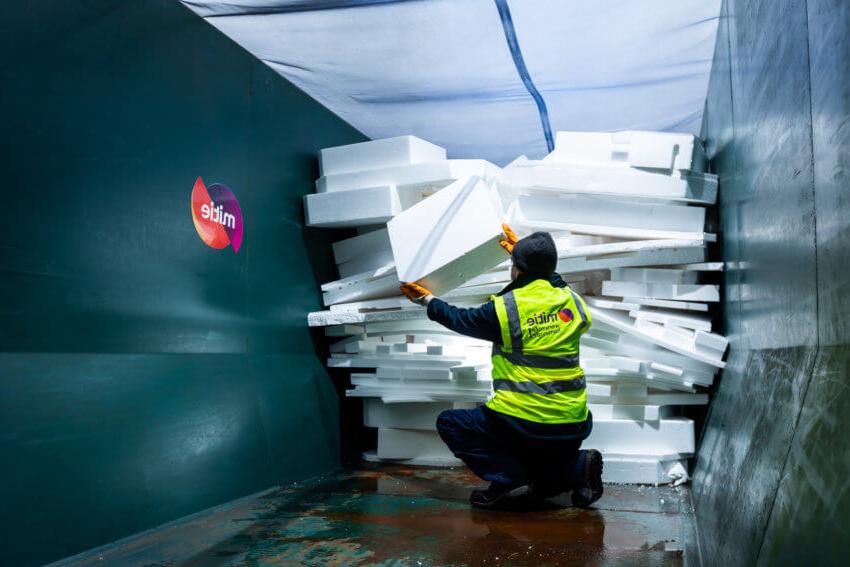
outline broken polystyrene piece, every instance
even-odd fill
[[[557,132],[554,151],[545,158],[544,162],[584,164],[615,164],[639,168],[704,172],[706,163],[706,156],[700,141],[694,135],[661,132],[627,131],[609,133],[587,132],[562,132]]]
[[[305,222],[308,226],[317,227],[334,228],[353,227],[385,223],[401,212],[402,207],[398,192],[395,186],[380,186],[354,191],[345,191],[330,193],[304,195]]]
[[[611,272],[610,280],[615,281],[621,281],[645,283],[690,284],[695,284],[697,280],[698,275],[696,271],[690,271],[682,269],[662,268],[613,268]]]
[[[432,431],[436,429],[436,418],[442,411],[453,409],[453,402],[387,404],[377,398],[366,398],[363,403],[364,427],[376,427],[427,430]]]
[[[661,238],[682,239],[704,234],[705,208],[659,203],[642,203],[591,195],[562,195],[558,196],[536,195],[518,195],[513,222],[519,225],[561,230],[585,234],[644,239]],[[668,236],[653,236],[653,233],[660,233]]]
[[[609,296],[634,298],[641,297],[669,300],[705,302],[719,302],[719,286],[706,284],[698,285],[628,282],[618,281],[603,281],[602,294]]]
[[[603,455],[604,460],[603,481],[612,484],[641,484],[658,485],[671,483],[675,480],[668,473],[686,468],[686,455],[677,454],[663,455],[646,455],[642,456],[607,453]]]
[[[319,178],[316,182],[316,189],[318,193],[350,190],[385,185],[394,185],[403,189],[408,188],[428,190],[438,190],[448,185],[457,179],[473,175],[492,178],[501,178],[501,170],[487,160],[464,159],[466,160],[448,160],[366,170],[344,174],[330,175]]]
[[[583,193],[624,197],[676,201],[707,205],[715,204],[717,197],[717,175],[695,173],[680,175],[673,175],[617,166],[584,166],[542,161],[517,160],[503,169],[507,180],[516,188],[525,192]]]
[[[446,159],[446,153],[445,149],[417,137],[409,135],[382,139],[328,148],[319,151],[319,169],[322,176],[341,174],[365,170],[402,166],[420,163],[441,161]]]
[[[457,287],[466,281],[495,267],[505,259],[505,253],[498,243],[503,236],[502,227],[503,216],[495,189],[481,178],[475,176],[462,179],[400,214],[387,224],[399,279],[404,282],[417,282],[438,295]]]
[[[652,423],[641,422],[628,419],[607,419],[594,415],[592,433],[581,445],[586,449],[596,449],[604,453],[613,453],[627,455],[662,454],[671,453],[695,453],[694,421],[684,417],[661,419]]]

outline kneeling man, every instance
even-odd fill
[[[476,475],[491,483],[487,489],[473,491],[470,502],[475,506],[485,508],[507,507],[534,499],[543,499],[571,490],[573,505],[587,507],[603,494],[601,454],[595,450],[580,450],[581,443],[592,431],[592,417],[587,407],[584,373],[579,364],[579,338],[591,326],[591,316],[583,299],[568,286],[556,272],[557,252],[553,238],[547,232],[538,232],[519,240],[508,226],[504,224],[505,238],[500,244],[511,254],[513,264],[511,272],[512,283],[482,306],[475,308],[458,308],[434,297],[428,290],[414,283],[402,284],[402,290],[410,300],[426,306],[429,318],[460,334],[493,342],[493,394],[484,406],[471,410],[446,410],[437,419],[437,431],[448,446]]]

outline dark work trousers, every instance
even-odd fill
[[[538,493],[544,496],[553,496],[574,488],[582,475],[584,451],[580,451],[581,443],[589,434],[593,422],[589,420],[586,427],[576,428],[581,432],[574,435],[564,433],[564,426],[537,424],[502,415],[485,408],[481,407],[472,410],[460,409],[442,411],[437,420],[437,429],[441,437],[456,457],[460,459],[477,475],[486,481],[513,486],[532,484]],[[547,429],[551,430],[554,435],[547,435]],[[523,425],[533,427],[533,432]]]

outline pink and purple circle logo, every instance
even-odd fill
[[[558,316],[563,322],[568,323],[572,321],[574,317],[572,311],[568,309],[564,308],[558,312]]]
[[[240,206],[233,192],[228,186],[218,183],[206,187],[199,176],[194,185],[191,197],[191,209],[193,222],[197,232],[203,242],[212,248],[221,249],[230,245],[236,253],[241,246],[243,238],[243,218]]]

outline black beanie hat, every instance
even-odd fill
[[[536,232],[519,240],[513,249],[512,256],[513,263],[521,272],[531,275],[547,278],[554,272],[557,264],[557,248],[551,235],[547,232]]]

